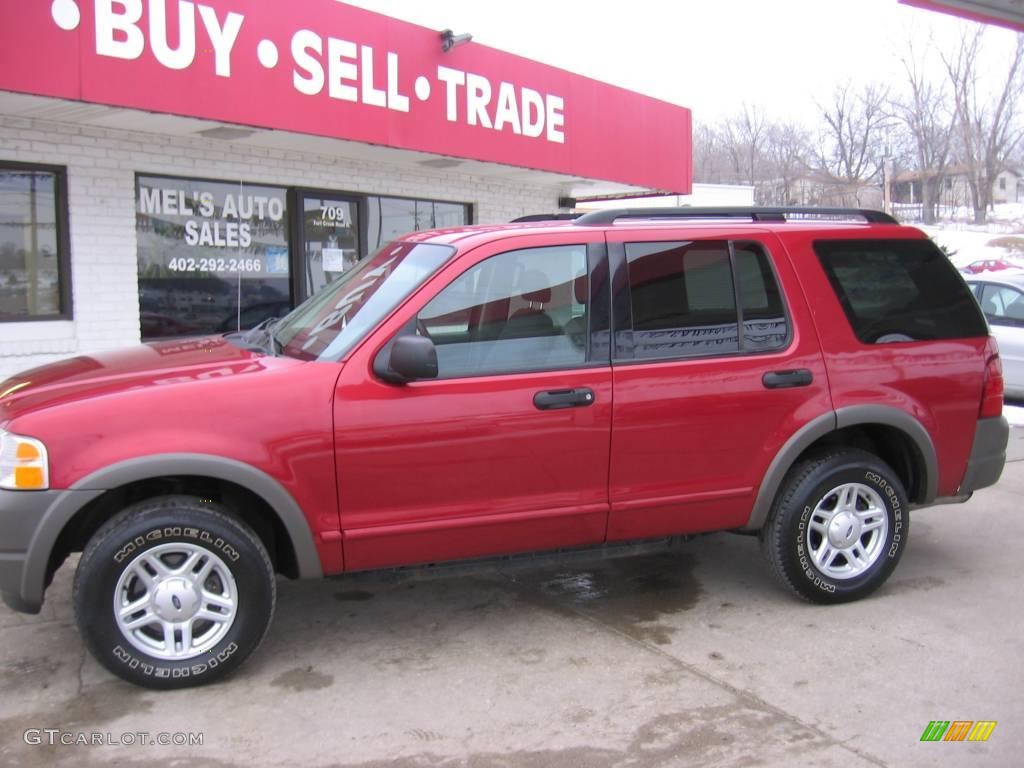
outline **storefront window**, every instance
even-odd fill
[[[469,223],[469,207],[464,204],[412,199],[370,196],[368,200],[368,217],[367,228],[370,251],[374,250],[399,236],[410,232],[428,229],[463,226]]]
[[[302,224],[304,287],[306,297],[312,295],[355,265],[359,258],[359,237],[358,206],[354,200],[331,196],[321,196],[316,193],[301,193],[303,217]]]
[[[316,294],[352,270],[366,252],[377,250],[396,236],[424,229],[461,226],[469,222],[470,207],[466,204],[292,189],[246,183],[138,175],[136,194],[140,314],[143,339],[219,333],[251,328],[266,319],[286,315],[295,302]]]
[[[282,316],[291,309],[288,218],[285,189],[249,184],[144,176],[137,177],[137,229],[141,325],[143,339],[229,331],[250,327],[269,317]]]
[[[16,165],[0,163],[0,320],[31,320],[70,317],[70,303],[68,257],[66,244],[67,218],[63,169]]]

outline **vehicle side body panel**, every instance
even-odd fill
[[[814,240],[861,239],[871,236],[865,228],[851,227],[824,234],[812,231],[793,231],[785,240],[794,261],[802,288],[812,312],[829,372],[834,408],[841,413],[847,408],[874,405],[904,412],[925,429],[935,447],[939,475],[934,489],[937,497],[955,497],[962,482],[972,447],[982,393],[987,337],[891,343],[865,344],[856,338],[813,250]],[[888,239],[914,239],[924,236],[912,228],[890,227],[884,236]]]
[[[385,383],[372,370],[377,353],[444,287],[474,264],[505,251],[557,244],[602,243],[603,233],[580,228],[563,235],[501,238],[472,249],[452,261],[386,322],[349,358],[337,384],[335,419],[339,501],[347,569],[369,568],[599,543],[604,539],[608,508],[607,487],[612,398],[611,371],[607,362],[595,361],[573,369],[419,381],[401,385]],[[595,394],[591,406],[538,411],[532,398],[539,392],[587,387]]]
[[[151,458],[179,454],[209,457],[206,471],[201,460],[194,458],[186,466],[195,476],[224,477],[221,459],[243,465],[270,480],[302,510],[325,574],[343,570],[335,489],[331,405],[340,363],[306,363],[245,352],[218,338],[186,342],[188,349],[178,353],[173,342],[136,348],[127,354],[161,358],[166,366],[140,365],[137,373],[49,384],[42,382],[24,388],[24,399],[33,401],[6,425],[14,433],[28,421],[28,430],[48,446],[52,489],[113,489],[123,482],[181,474],[185,468],[174,462],[162,463]],[[94,377],[112,363],[105,356],[75,359],[86,362]],[[135,465],[131,472],[115,470],[124,463]],[[171,364],[179,354],[186,365]],[[34,371],[22,375],[32,382]]]
[[[742,237],[710,227],[693,235],[696,240],[740,239],[759,243],[769,256],[786,300],[790,339],[785,349],[764,353],[744,353],[662,361],[633,360],[614,364],[615,399],[610,490],[611,510],[608,538],[613,540],[741,527],[747,522],[766,469],[786,441],[810,421],[831,411],[827,375],[809,312],[801,298],[794,273],[780,242],[768,232],[745,231]],[[618,228],[608,234],[610,251],[616,244],[666,241],[666,235],[650,229]],[[774,371],[807,370],[812,376],[809,386],[767,389],[762,377]]]

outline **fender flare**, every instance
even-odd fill
[[[103,492],[137,481],[175,475],[191,475],[223,480],[247,488],[265,501],[278,517],[288,534],[295,553],[300,578],[320,578],[324,574],[309,525],[299,505],[278,481],[260,469],[236,460],[208,454],[175,453],[152,455],[131,459],[105,467],[77,481],[46,510],[30,541],[22,577],[22,594],[41,600],[49,558],[58,537],[74,516],[89,502],[101,496]]]
[[[908,436],[916,450],[924,472],[925,497],[920,504],[925,505],[934,501],[938,492],[938,460],[932,437],[919,421],[904,411],[893,407],[874,405],[859,405],[846,407],[820,415],[803,426],[790,437],[774,457],[764,475],[749,519],[743,530],[756,531],[762,528],[768,517],[773,503],[786,475],[801,454],[816,441],[832,432],[848,427],[863,424],[876,424],[896,428]]]

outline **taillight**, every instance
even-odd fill
[[[979,418],[991,418],[1000,416],[1002,412],[1004,388],[1003,372],[997,344],[994,338],[990,337],[985,349],[986,363],[984,374],[982,396],[979,411]]]

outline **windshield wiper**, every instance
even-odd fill
[[[250,329],[226,334],[226,338],[244,348],[260,351],[273,356],[277,356],[283,348],[281,344],[273,334],[273,330],[281,318],[277,317],[268,317]]]
[[[282,318],[275,318],[272,322],[268,324],[266,331],[269,343],[270,352],[273,356],[277,356],[279,354],[283,354],[283,345],[274,334],[274,330]]]

